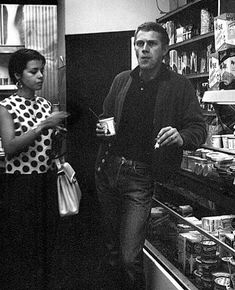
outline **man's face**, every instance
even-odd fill
[[[153,70],[161,65],[162,61],[162,59],[166,54],[168,50],[168,46],[162,44],[161,35],[160,33],[153,31],[148,31],[148,32],[140,30],[137,35],[136,37],[135,46],[135,50],[138,62],[141,70]]]

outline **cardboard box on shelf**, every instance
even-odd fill
[[[235,45],[235,13],[224,13],[214,18],[214,24],[215,44],[215,50],[217,51],[221,49],[221,48],[224,49],[223,45]]]
[[[219,58],[218,53],[214,53],[209,56],[209,87],[212,88],[219,89],[220,77],[220,73]]]
[[[221,77],[221,81],[224,81],[226,84],[227,85],[231,83],[235,78],[235,56],[231,57],[230,57],[224,60],[220,65]]]
[[[170,59],[170,66],[173,71],[178,72],[178,54],[177,50],[171,50],[169,51]]]
[[[184,27],[178,27],[180,28],[176,28],[176,43],[182,42],[184,40],[183,36],[184,32]]]
[[[196,267],[196,257],[200,255],[201,251],[201,245],[200,243],[202,238],[201,234],[197,231],[190,231],[186,233],[182,233],[178,235],[177,245],[178,249],[178,261],[181,266],[182,266],[183,270],[183,272],[188,274],[192,274]]]

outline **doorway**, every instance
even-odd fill
[[[68,121],[68,140],[67,144],[68,152],[68,158],[77,173],[77,176],[80,183],[83,194],[83,202],[81,206],[88,215],[91,209],[91,214],[94,214],[93,208],[97,209],[96,195],[94,177],[94,169],[96,156],[99,145],[95,133],[97,119],[89,110],[90,107],[98,116],[102,111],[102,106],[104,99],[108,92],[113,79],[121,71],[130,69],[131,65],[131,41],[134,31],[128,31],[124,32],[118,32],[72,35],[66,36],[66,85],[67,89],[66,94],[66,105],[67,109],[71,114]]]

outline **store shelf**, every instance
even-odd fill
[[[0,91],[8,91],[15,90],[18,88],[14,85],[0,85]]]
[[[192,2],[176,9],[157,19],[157,22],[161,23],[171,19],[172,18],[173,18],[178,14],[182,12],[187,9],[193,9],[191,8],[196,7],[200,4],[203,4],[204,0],[196,0]]]
[[[151,212],[145,245],[145,249],[154,257],[156,261],[160,263],[167,268],[168,272],[181,284],[182,288],[176,288],[179,289],[207,289],[203,283],[202,285],[202,280],[198,280],[198,275],[194,276],[195,270],[199,270],[199,265],[196,259],[197,257],[200,261],[202,254],[201,242],[204,240],[214,241],[217,246],[218,251],[216,259],[217,260],[216,269],[211,271],[215,271],[220,272],[225,271],[224,267],[221,262],[223,257],[234,256],[235,254],[235,249],[224,240],[221,239],[212,232],[207,231],[203,226],[201,218],[205,217],[214,216],[208,211],[204,212],[205,216],[197,217],[198,209],[199,206],[196,199],[194,203],[186,203],[192,207],[192,212],[187,217],[178,211],[180,205],[185,205],[182,202],[186,201],[186,199],[182,200],[179,192],[166,189],[162,193],[159,197],[153,196],[153,208],[159,208],[159,215],[155,211]],[[221,218],[224,214],[228,218],[225,208],[225,212],[221,214]],[[204,268],[201,268],[201,275],[203,275]],[[151,289],[164,289],[162,288],[156,287]],[[203,259],[205,262],[206,258],[204,255]],[[165,201],[169,199],[170,203]],[[160,262],[158,261],[158,257],[160,257]],[[195,222],[196,219],[198,223]],[[209,289],[214,289],[213,287]]]
[[[197,36],[194,37],[190,39],[186,40],[182,42],[176,43],[169,46],[169,48],[170,50],[178,48],[184,48],[186,46],[191,45],[195,45],[198,41],[198,43],[203,40],[209,39],[214,37],[214,32],[211,32]]]
[[[207,149],[219,152],[228,154],[233,155],[234,155],[235,158],[235,150],[223,148],[218,148],[210,146],[204,145],[203,145],[200,147]]]
[[[191,73],[193,74],[189,74],[183,75],[187,78],[190,79],[200,79],[207,78],[209,77],[209,73],[205,72],[207,73],[193,73],[195,74]]]
[[[1,53],[5,54],[9,53],[10,54],[20,49],[26,47],[23,45],[0,45],[0,55]]]

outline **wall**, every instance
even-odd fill
[[[65,3],[65,34],[77,34],[90,33],[103,32],[120,31],[135,30],[140,23],[147,21],[154,21],[161,16],[158,9],[157,10],[156,0],[90,0],[83,1],[71,0],[66,0]],[[160,8],[164,11],[168,11],[169,4],[169,0],[158,0]],[[64,0],[58,0],[63,2]]]

